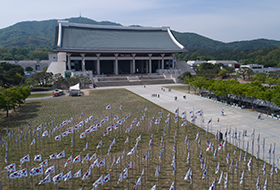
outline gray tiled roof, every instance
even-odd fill
[[[105,51],[110,52],[175,52],[181,52],[183,47],[175,43],[173,38],[172,40],[172,35],[168,28],[164,27],[160,28],[130,27],[114,26],[99,26],[78,24],[72,25],[70,23],[65,26],[62,25],[61,40],[61,47],[55,47],[55,50],[59,51],[62,50],[71,50],[99,52]]]

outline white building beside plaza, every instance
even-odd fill
[[[239,68],[240,66],[240,65],[237,61],[233,60],[211,60],[205,61],[207,60],[199,61],[189,60],[191,61],[187,61],[187,63],[191,68],[195,70],[197,66],[198,66],[203,63],[210,63],[214,65],[217,64],[221,63],[225,66],[236,68]]]
[[[246,65],[241,65],[241,68],[250,68],[253,72],[257,74],[258,73],[263,73],[276,72],[280,72],[280,68],[273,68],[271,67],[265,68],[264,65],[254,64],[250,64]],[[238,71],[238,69],[235,70]]]

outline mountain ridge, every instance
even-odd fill
[[[27,21],[19,22],[6,28],[0,29],[0,47],[11,48],[11,47],[24,48],[52,48],[53,46],[55,35],[55,29],[58,20],[67,20],[70,22],[87,24],[106,25],[116,25],[121,26],[121,24],[113,22],[107,21],[103,21],[99,22],[88,18],[82,17],[71,17],[73,18],[59,19],[54,19],[39,21]],[[258,39],[242,41],[236,41],[227,43],[211,39],[195,33],[187,32],[182,33],[176,31],[172,31],[173,34],[178,41],[187,49],[212,49],[216,50],[227,49],[231,50],[260,49],[264,47],[273,48],[280,47],[280,41],[275,40],[263,39]],[[131,25],[137,27],[141,27],[138,25]]]

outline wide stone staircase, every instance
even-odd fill
[[[94,85],[96,87],[115,86],[119,86],[138,85],[143,85],[162,84],[174,84],[174,81],[171,79],[166,79],[164,76],[160,75],[135,75],[133,76],[117,76],[101,77],[97,77],[97,80],[95,80]]]
[[[176,68],[181,70],[181,73],[188,72],[189,72],[193,75],[195,75],[196,74],[194,70],[186,63],[188,62],[182,61],[177,61],[176,64]]]

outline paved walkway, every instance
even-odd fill
[[[247,141],[249,141],[249,152],[251,152],[252,141],[251,140],[251,135],[254,128],[255,131],[254,155],[256,155],[257,149],[257,137],[260,132],[260,153],[259,155],[262,160],[263,156],[263,150],[262,148],[263,138],[265,138],[265,147],[264,158],[268,163],[273,161],[273,156],[269,160],[268,151],[271,142],[273,150],[273,144],[276,143],[275,154],[275,158],[279,157],[280,149],[280,121],[268,117],[264,117],[260,120],[257,119],[258,113],[253,111],[235,108],[197,96],[173,90],[169,91],[165,89],[165,92],[161,90],[162,85],[149,85],[145,88],[142,86],[129,86],[123,87],[130,91],[135,93],[152,102],[174,113],[175,108],[179,108],[180,115],[185,109],[188,113],[192,108],[195,112],[201,109],[203,110],[204,122],[202,124],[202,118],[198,117],[195,124],[201,127],[206,128],[208,120],[212,118],[212,124],[210,124],[209,131],[212,129],[212,133],[216,134],[216,132],[219,128],[224,134],[227,129],[231,128],[231,133],[236,130],[241,132],[240,148],[243,148],[243,143],[242,136],[243,130],[247,130],[247,137],[244,138],[244,148],[247,148]],[[150,96],[152,94],[160,94],[159,98]],[[221,116],[221,110],[224,108],[225,116]],[[237,143],[232,139],[228,138],[228,142]],[[173,100],[175,96],[179,97],[177,101]],[[190,114],[187,115],[188,121],[190,121]],[[186,99],[182,98],[185,94]],[[219,122],[216,121],[219,117]]]

